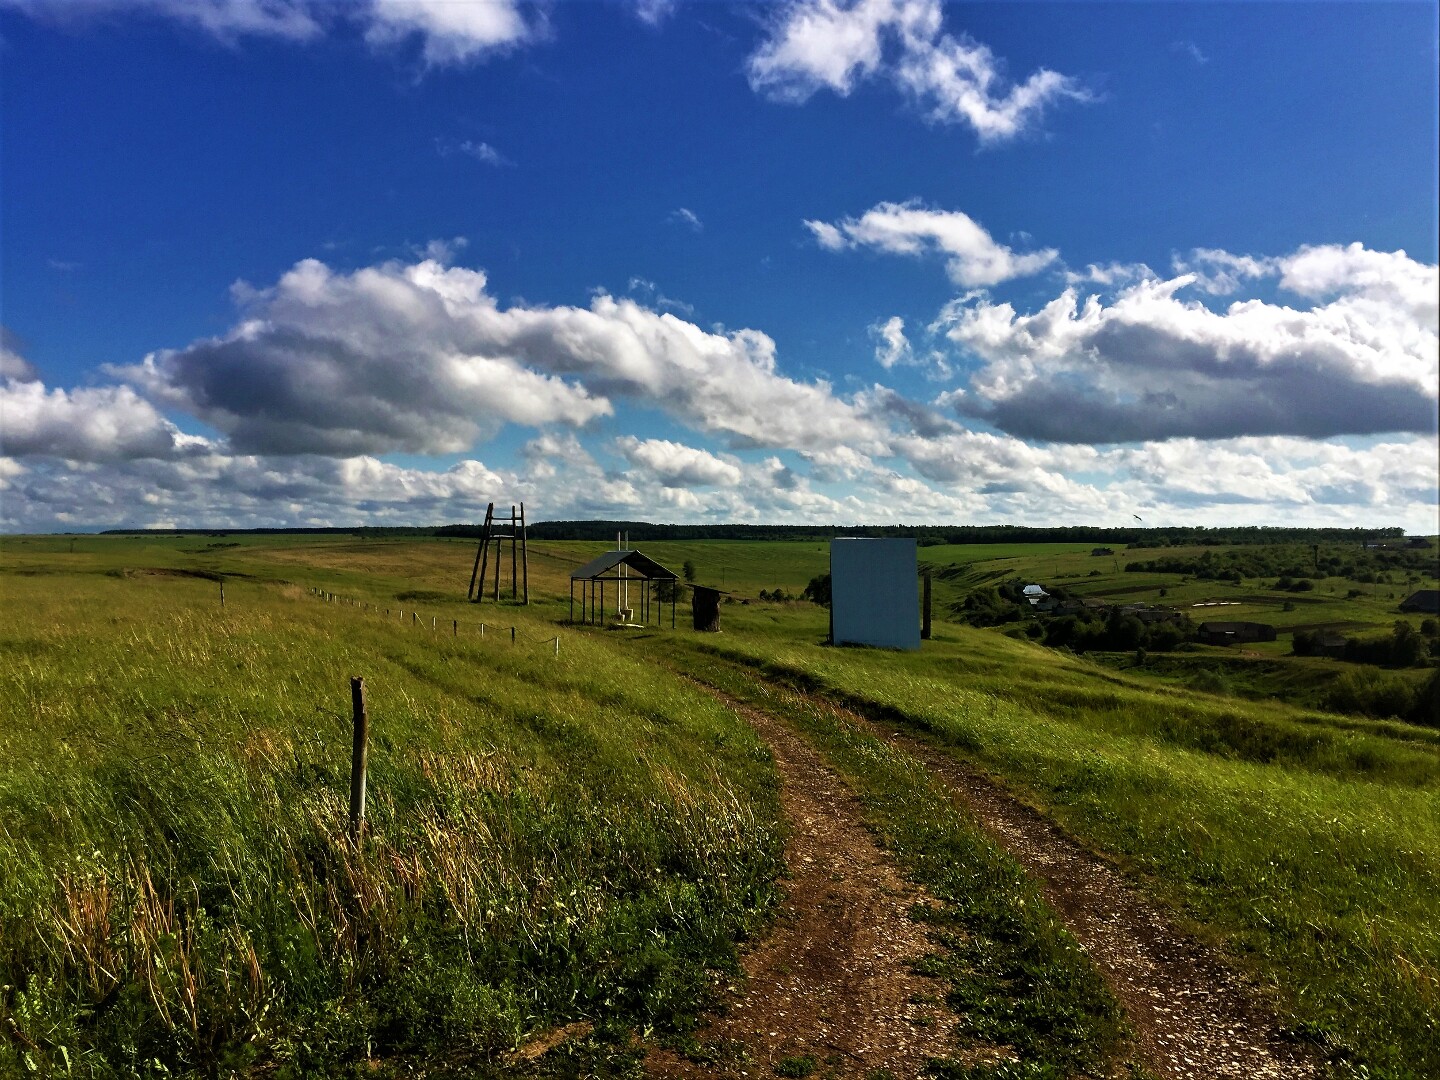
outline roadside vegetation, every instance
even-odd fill
[[[5,612],[0,644],[0,1075],[110,1076],[216,1075],[239,1071],[337,1075],[363,1064],[367,1075],[399,1074],[418,1059],[468,1075],[505,1072],[512,1052],[536,1035],[575,1021],[594,1021],[589,1067],[624,1071],[632,1031],[662,1039],[689,1030],[715,970],[733,970],[737,945],[762,924],[773,898],[782,844],[771,761],[751,730],[702,694],[581,635],[566,635],[561,653],[535,641],[554,629],[511,608],[519,639],[454,634],[312,598],[301,588],[230,581],[223,610],[212,580],[150,573],[0,576]],[[348,675],[366,676],[371,720],[369,833],[357,850],[345,840],[350,738]]]

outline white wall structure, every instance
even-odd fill
[[[878,539],[848,538],[831,541],[831,572],[833,643],[853,643],[908,650],[920,649],[920,620],[917,575],[917,547],[915,539]]]

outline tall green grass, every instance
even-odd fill
[[[781,853],[773,766],[751,731],[704,696],[597,641],[565,634],[560,655],[536,641],[555,629],[515,611],[518,636],[453,636],[310,599],[303,591],[230,582],[223,611],[213,583],[185,578],[59,575],[0,578],[6,617],[0,630],[0,1016],[0,1073],[100,1076],[221,1074],[244,1069],[334,1072],[367,1059],[393,1069],[436,1054],[478,1070],[502,1068],[506,1054],[532,1033],[583,1017],[618,1039],[624,1030],[684,1031],[702,1004],[709,969],[733,966],[736,946],[768,911]],[[344,840],[350,743],[348,676],[365,675],[371,720],[369,834],[357,850]]]
[[[1374,1077],[1417,1078],[1440,1076],[1440,753],[1433,732],[1391,723],[1372,723],[1157,688],[1030,645],[977,631],[948,630],[917,655],[814,645],[814,618],[799,618],[794,625],[673,643],[682,650],[717,650],[786,683],[833,695],[930,735],[965,758],[976,761],[1049,810],[1089,845],[1115,856],[1270,986],[1298,1028],[1328,1042],[1337,1055]]]

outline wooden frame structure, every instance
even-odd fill
[[[653,607],[657,626],[662,624],[664,601],[652,593],[657,583],[670,582],[673,586],[670,602],[672,630],[676,623],[676,599],[678,595],[678,578],[676,574],[636,550],[612,550],[605,553],[571,573],[570,600],[570,622],[575,623],[575,584],[580,581],[580,622],[595,625],[603,625],[607,608],[605,596],[605,582],[615,582],[615,609],[617,616],[623,611],[622,600],[631,582],[640,585],[641,605],[639,623],[648,625]],[[631,619],[622,619],[627,625]]]
[[[511,583],[511,600],[528,605],[528,552],[524,505],[522,501],[518,506],[512,505],[510,517],[496,517],[494,503],[487,504],[486,517],[474,563],[467,596],[472,602],[482,602],[484,598],[491,543],[495,544],[493,598],[498,604],[500,597],[501,565],[505,539],[510,541]],[[509,524],[509,532],[501,532],[497,526]],[[519,556],[517,581],[517,542]]]

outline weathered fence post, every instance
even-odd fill
[[[928,569],[923,575],[923,609],[921,638],[926,640],[930,639],[932,624],[932,573]]]
[[[452,620],[452,637],[458,637],[458,620]]]
[[[224,584],[222,580],[219,586],[219,595],[220,605],[223,609],[225,605],[225,595]]]
[[[349,812],[349,835],[352,843],[358,843],[364,824],[368,730],[368,721],[363,677],[351,677],[353,729],[352,764]]]
[[[511,644],[514,645],[516,640],[516,628],[512,626],[510,629]]]
[[[558,658],[560,651],[560,638],[558,634],[554,642],[554,655]]]

